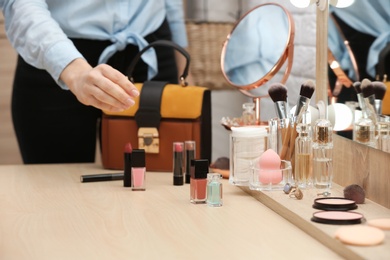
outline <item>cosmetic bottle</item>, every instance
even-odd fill
[[[378,121],[376,128],[377,134],[377,141],[378,149],[379,149],[385,152],[390,152],[390,116],[380,115]]]
[[[377,144],[376,145],[375,130],[376,126],[373,120],[369,117],[367,112],[363,108],[362,110],[362,117],[358,119],[355,123],[353,127],[353,140],[359,143],[376,148]]]
[[[145,175],[146,171],[145,162],[145,150],[143,149],[137,149],[132,151],[132,163],[131,178],[132,190],[135,191],[144,191],[145,189]]]
[[[184,149],[184,143],[182,142],[173,142],[173,185],[178,186],[183,185],[184,183],[184,174],[183,176],[184,170],[184,152],[183,147]]]
[[[208,206],[213,207],[218,207],[222,206],[222,185],[221,181],[222,175],[217,173],[208,173],[207,176],[207,181],[208,179],[207,186],[207,199],[206,201]]]
[[[185,141],[184,145],[185,147],[185,183],[190,183],[191,173],[191,160],[193,160],[195,159],[196,149],[196,142],[194,141]]]
[[[295,178],[295,183],[299,188],[303,189],[312,187],[313,183],[312,168],[312,142],[310,130],[310,124],[305,124],[299,123],[296,128],[297,132],[298,132],[298,136],[295,140],[295,172],[294,170]]]
[[[193,160],[194,166],[194,170],[190,180],[190,202],[196,204],[206,203],[206,199],[207,199],[206,195],[207,181],[207,176],[209,169],[209,161],[206,159],[200,159],[196,160]]]
[[[243,125],[255,125],[256,121],[255,113],[254,108],[255,107],[254,103],[244,103],[242,106],[242,107],[244,110],[242,114],[242,121]]]
[[[320,119],[316,121],[313,131],[313,144],[312,148],[313,156],[313,166],[314,184],[315,188],[320,189],[324,189],[328,190],[331,188],[333,175],[333,145],[332,134],[333,128],[329,120],[324,119]]]

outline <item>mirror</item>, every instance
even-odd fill
[[[355,81],[360,81],[360,77],[356,60],[348,41],[346,39],[335,18],[332,14],[330,14],[328,28],[329,31],[328,36],[329,47],[328,50],[328,62],[330,69],[334,72],[335,79],[330,78],[329,82],[334,82],[330,88],[330,97],[337,98],[341,91],[343,87],[350,88]],[[353,68],[347,71],[342,68]]]
[[[240,91],[245,95],[254,99],[257,122],[260,124],[259,99],[263,97],[268,97],[268,89],[266,86],[270,85],[276,73],[285,65],[285,71],[282,79],[278,79],[278,82],[285,83],[291,70],[293,55],[294,27],[294,23],[291,16],[287,10],[279,4],[271,3],[255,6],[239,19],[228,36],[222,48],[221,63],[221,68],[224,76],[229,83]],[[284,63],[288,60],[287,64]]]

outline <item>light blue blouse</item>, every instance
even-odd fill
[[[117,51],[123,50],[127,44],[135,44],[141,49],[148,45],[144,37],[159,28],[166,17],[172,32],[173,41],[183,47],[187,47],[187,40],[184,22],[182,0],[54,0],[5,0],[0,2],[4,13],[6,32],[8,38],[13,46],[26,62],[38,68],[47,70],[50,74],[63,89],[69,88],[58,78],[65,67],[74,59],[82,57],[81,53],[77,50],[69,38],[79,38],[101,40],[110,40],[113,44],[107,47],[102,53],[99,59],[99,63],[104,63]],[[154,50],[150,48],[141,58],[149,65],[148,78],[152,78],[157,72],[157,62]]]
[[[368,74],[374,78],[376,75],[375,67],[378,62],[379,54],[390,41],[390,0],[356,0],[350,7],[344,8],[335,8],[331,6],[330,10],[340,17],[343,21],[356,30],[368,34],[373,35],[376,39],[371,46],[369,50],[366,69]],[[329,41],[329,48],[333,51],[337,49],[338,43],[334,41]],[[337,31],[329,30],[329,34],[333,34]],[[330,35],[333,39],[337,38],[334,35]],[[342,69],[350,69],[344,67]]]

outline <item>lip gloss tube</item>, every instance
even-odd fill
[[[131,176],[131,180],[132,190],[135,191],[144,191],[145,189],[145,177],[146,173],[145,160],[145,150],[143,149],[137,149],[132,151],[132,161]]]
[[[182,142],[173,142],[173,185],[178,186],[183,185],[184,183],[184,176],[183,174],[184,170],[183,151],[184,143]]]
[[[185,141],[185,183],[190,183],[191,175],[191,160],[195,160],[196,145],[195,141]]]
[[[209,161],[206,159],[200,159],[196,160],[193,160],[194,166],[194,170],[190,180],[190,202],[194,204],[201,204],[206,203],[207,175],[207,174],[209,170]]]

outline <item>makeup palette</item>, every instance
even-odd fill
[[[345,211],[352,210],[357,208],[357,206],[354,200],[347,199],[342,197],[328,197],[326,198],[318,198],[314,200],[313,208],[322,210],[331,211]]]
[[[361,223],[364,216],[361,214],[356,212],[346,211],[320,211],[313,213],[311,220],[314,222],[326,224],[343,225],[355,224],[359,224]]]

